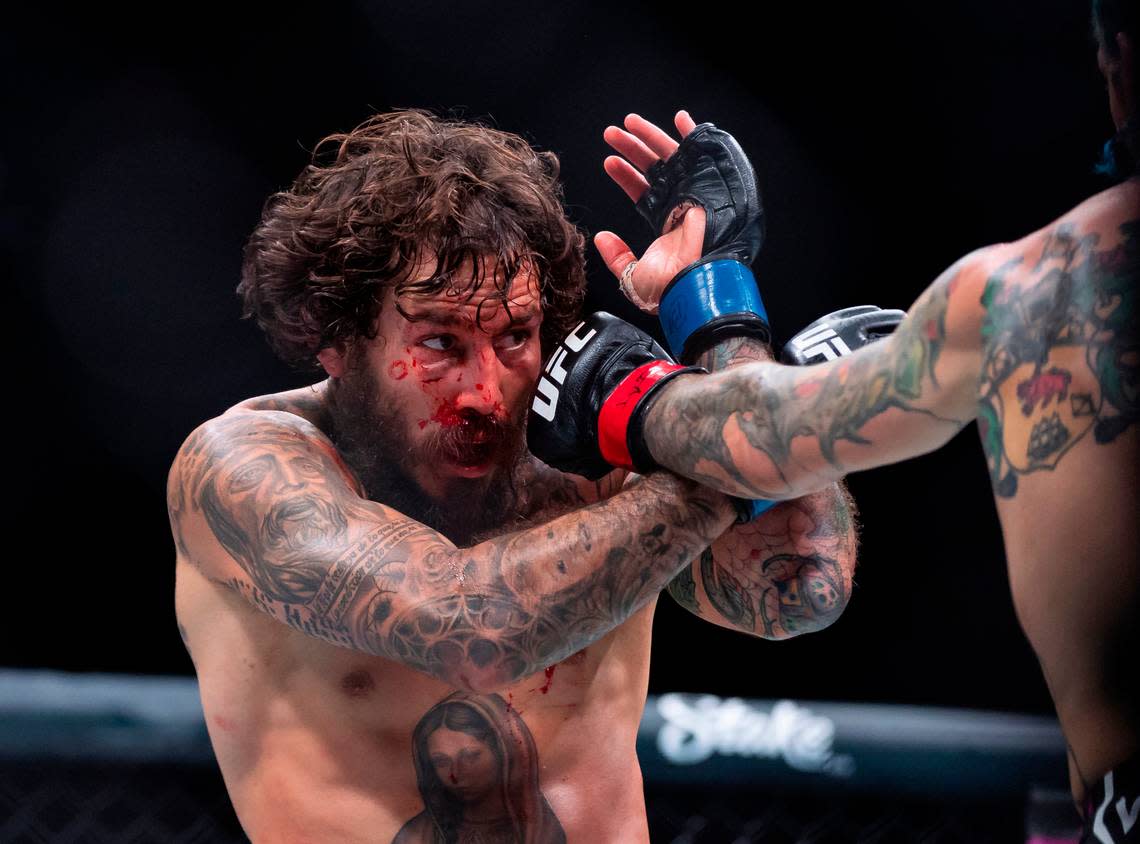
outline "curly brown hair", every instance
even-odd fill
[[[536,271],[544,314],[541,337],[545,355],[578,318],[585,289],[584,235],[565,217],[557,159],[553,153],[535,151],[522,137],[478,124],[444,119],[418,109],[375,115],[348,133],[330,135],[317,145],[311,161],[288,190],[272,194],[244,251],[241,282],[238,287],[245,317],[254,317],[279,357],[298,366],[315,365],[315,354],[322,348],[375,337],[377,316],[386,290],[432,295],[442,291],[468,301],[489,276],[503,301],[511,280],[524,268]],[[412,280],[415,269],[434,258],[435,270],[427,280]]]

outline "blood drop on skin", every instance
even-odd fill
[[[555,665],[546,668],[544,671],[546,680],[543,686],[538,689],[544,695],[550,691],[552,684],[554,674],[557,666]]]
[[[408,371],[407,364],[402,360],[397,360],[390,365],[389,370],[389,376],[396,380],[401,380],[407,377]]]

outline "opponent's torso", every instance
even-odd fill
[[[259,612],[238,594],[206,578],[191,561],[178,558],[175,606],[196,666],[209,733],[240,822],[255,842],[427,842],[451,834],[459,841],[499,840],[620,842],[648,840],[635,738],[647,690],[652,604],[605,637],[565,661],[492,694],[464,693],[400,664],[313,639]]]
[[[1005,541],[1013,599],[1018,616],[1041,663],[1070,747],[1074,791],[1140,750],[1140,557],[1138,488],[1140,484],[1140,398],[1137,394],[1140,350],[1136,305],[1140,285],[1140,189],[1134,183],[1093,198],[1055,225],[1018,244],[993,249],[994,267],[983,296],[986,312],[979,429],[988,460]]]

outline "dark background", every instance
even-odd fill
[[[165,7],[162,13],[52,10],[6,26],[0,37],[5,104],[0,167],[0,234],[9,272],[6,324],[16,339],[10,350],[7,482],[16,502],[5,565],[7,601],[0,665],[150,673],[189,673],[173,618],[173,552],[164,506],[165,471],[183,437],[200,422],[243,398],[316,380],[277,363],[252,325],[239,321],[235,296],[241,249],[268,194],[292,181],[320,136],[349,129],[377,109],[418,105],[483,118],[561,156],[570,215],[587,231],[613,228],[641,250],[649,239],[627,200],[602,172],[602,128],[633,110],[665,125],[680,106],[733,132],[756,164],[769,217],[767,245],[755,268],[780,341],[825,311],[865,302],[905,308],[942,269],[972,249],[1038,229],[1102,185],[1091,166],[1111,129],[1082,2],[886,2],[875,4],[750,4],[760,23],[747,24],[721,4],[693,5],[683,17],[655,4],[371,2],[329,1],[296,9],[270,3]],[[937,454],[850,478],[863,524],[861,561],[850,609],[829,631],[780,644],[754,640],[699,622],[665,599],[658,611],[652,689],[1049,711],[1048,697],[1035,659],[1016,623],[984,460],[972,426]],[[623,299],[593,252],[589,308],[604,307],[650,327]]]

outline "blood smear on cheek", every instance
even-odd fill
[[[389,370],[389,376],[396,380],[401,380],[407,377],[408,372],[406,363],[402,360],[397,360],[390,365]]]

